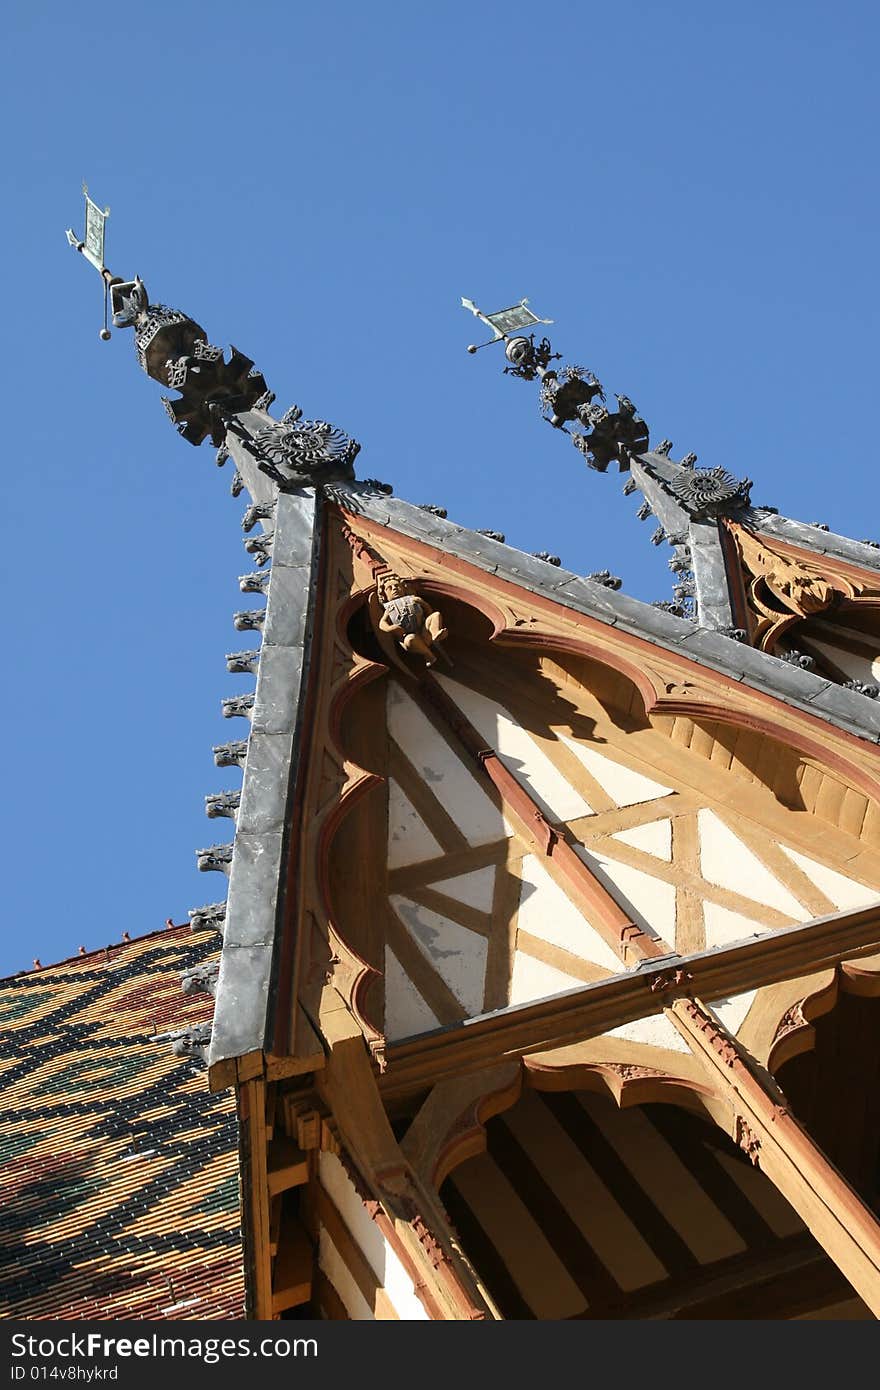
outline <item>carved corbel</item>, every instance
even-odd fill
[[[243,717],[252,718],[255,696],[252,692],[242,695],[226,698],[221,701],[221,709],[224,718]]]
[[[511,1107],[519,1098],[522,1086],[522,1067],[518,1061],[511,1061],[458,1078],[437,1083],[417,1114],[401,1143],[401,1149],[420,1178],[438,1190],[449,1173],[463,1161],[484,1151],[486,1146],[485,1125],[490,1118]]]
[[[389,570],[376,576],[376,590],[369,600],[368,607],[374,630],[384,650],[388,650],[389,642],[421,665],[431,668],[441,654],[447,664],[451,663],[440,645],[447,638],[447,631],[441,614],[424,598],[416,592],[413,581]]]
[[[204,993],[214,996],[216,992],[219,969],[219,962],[215,961],[202,964],[185,971],[180,974],[181,990],[186,994]]]

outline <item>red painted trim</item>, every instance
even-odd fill
[[[511,582],[479,570],[464,561],[363,518],[351,518],[373,534],[388,533],[412,546],[415,552],[471,581],[478,574],[481,581],[521,603],[525,596],[535,609],[569,621],[577,621],[590,635],[571,639],[544,634],[504,632],[502,640],[566,651],[591,658],[619,672],[637,687],[645,700],[645,712],[684,714],[692,718],[709,717],[733,727],[755,728],[841,772],[870,798],[880,801],[880,778],[863,771],[861,764],[868,756],[878,757],[879,746],[802,709],[787,704],[781,697],[769,694],[694,660],[683,651],[653,645],[649,640],[613,629],[614,639],[633,652],[633,662],[594,640],[608,633],[608,626],[595,619],[574,611],[546,597],[523,591]],[[638,667],[638,658],[659,653],[666,659],[675,661],[685,675],[692,674],[727,691],[745,691],[753,701],[775,712],[781,708],[804,725],[827,736],[829,732],[852,748],[852,761],[816,742],[806,733],[782,725],[769,714],[766,718],[721,704],[687,703],[660,696]]]

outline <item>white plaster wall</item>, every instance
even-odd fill
[[[389,781],[388,816],[388,866],[392,869],[442,856],[443,850],[396,781],[392,777]]]
[[[395,894],[389,898],[394,911],[418,947],[455,995],[470,1016],[482,1012],[486,961],[488,942],[486,938],[403,896]]]
[[[876,890],[854,880],[807,856],[784,845],[779,845],[783,851],[832,902],[839,909],[853,909],[877,902],[880,897]]]
[[[736,1037],[758,992],[752,990],[728,998],[711,1001],[709,1006],[729,1032]]]
[[[754,920],[706,900],[703,904],[703,909],[707,948],[744,940],[765,933],[769,928]]]
[[[672,860],[672,822],[668,818],[651,822],[613,833],[610,837],[668,862]]]
[[[512,832],[501,814],[465,766],[410,697],[393,681],[388,683],[387,702],[387,717],[389,733],[429,786],[471,845],[478,845],[509,836]]]
[[[656,1047],[679,1052],[689,1053],[689,1047],[673,1025],[664,1014],[658,1014],[646,1018],[627,1023],[609,1031],[605,1036],[623,1039],[652,1047]]]
[[[811,920],[812,915],[713,811],[703,808],[698,814],[700,842],[700,859],[703,876],[710,882],[729,889],[778,910],[800,923]]]
[[[437,680],[487,742],[496,752],[504,765],[533,798],[547,817],[557,823],[592,814],[591,806],[557,769],[539,746],[504,707],[444,675],[437,675]]]
[[[334,1155],[322,1151],[319,1157],[319,1177],[324,1188],[332,1199],[350,1232],[367,1259],[379,1283],[385,1290],[399,1317],[405,1320],[428,1320],[428,1313],[415,1294],[412,1282],[399,1258],[367,1211],[339,1159]],[[342,1296],[342,1291],[333,1279],[334,1283]]]
[[[674,941],[676,914],[675,887],[643,871],[615,861],[604,850],[600,852],[594,848],[588,850],[582,845],[574,845],[576,852],[600,882],[632,917],[634,922],[650,935],[661,938],[671,946]]]
[[[322,1225],[319,1234],[318,1264],[337,1292],[352,1320],[375,1320],[375,1316],[326,1229]]]
[[[599,965],[616,973],[625,968],[616,954],[552,878],[535,855],[526,855],[521,862],[522,887],[517,918],[518,927],[536,937],[566,950],[582,959]]]
[[[869,683],[880,679],[880,656],[872,660],[859,653],[816,638],[812,633],[804,633],[804,644],[828,657],[834,666],[842,670],[847,678]],[[859,634],[861,640],[865,641],[865,634]]]
[[[514,954],[509,1000],[510,1006],[526,1004],[574,989],[584,989],[584,982],[517,949]]]
[[[404,971],[394,952],[386,946],[385,957],[385,1033],[390,1042],[430,1031],[440,1026],[439,1021],[421,994]]]
[[[496,873],[496,866],[490,865],[483,868],[431,883],[432,888],[464,904],[486,913],[491,912],[493,901]]]
[[[650,801],[671,794],[674,790],[616,761],[559,731],[558,736],[561,742],[574,753],[588,771],[618,806],[622,807]]]

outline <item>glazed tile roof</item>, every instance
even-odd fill
[[[217,933],[182,926],[0,981],[0,1161],[4,1172],[0,1230],[0,1316],[26,1319],[219,1319],[244,1317],[244,1280],[239,1201],[238,1128],[232,1093],[209,1094],[203,1065],[189,1057],[175,1056],[169,1043],[149,1038],[210,1020],[214,1001],[206,994],[182,994],[179,973],[216,955]]]

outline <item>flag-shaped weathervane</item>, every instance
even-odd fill
[[[462,306],[469,310],[479,319],[492,329],[494,336],[489,342],[476,345],[472,344],[466,349],[470,353],[474,353],[482,347],[498,341],[505,340],[515,331],[538,324],[551,324],[552,320],[538,317],[527,306],[529,301],[525,298],[515,305],[488,315],[482,313],[471,299],[461,297]]]
[[[105,222],[110,213],[109,207],[102,209],[89,197],[87,185],[83,182],[83,193],[85,197],[85,230],[82,240],[68,227],[66,234],[69,244],[83,255],[96,268],[104,281],[104,323],[100,335],[103,341],[109,339],[111,335],[108,325],[107,314],[108,275],[104,261]]]

